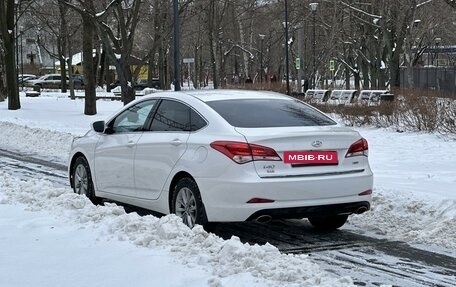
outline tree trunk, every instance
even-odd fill
[[[98,54],[100,55],[99,60],[99,66],[100,68],[98,72],[97,83],[98,81],[97,85],[100,87],[103,87],[105,82],[105,75],[106,71],[105,69],[107,65],[105,65],[107,59],[106,54],[106,49],[103,44],[103,48],[102,51]]]
[[[65,56],[67,44],[68,44],[67,39],[68,32],[67,31],[66,13],[67,9],[62,3],[59,3],[60,25],[60,29],[61,33],[58,37],[58,48],[59,54],[58,56],[60,64],[61,72],[60,71],[61,79],[61,92],[66,94],[67,90],[67,80],[66,74],[67,76],[67,68]],[[67,56],[71,57],[71,53]],[[69,65],[68,69],[72,69]]]
[[[21,108],[18,89],[17,76],[16,61],[14,45],[14,39],[12,33],[10,39],[10,40],[4,42],[5,51],[6,81],[6,85],[8,101],[8,110],[16,110]]]
[[[217,89],[219,86],[217,67],[217,59],[216,55],[217,51],[217,46],[216,39],[218,39],[215,34],[216,32],[215,23],[216,11],[215,7],[216,3],[216,1],[211,1],[210,5],[208,21],[209,21],[209,34],[208,32],[210,53],[211,64],[210,62],[211,68],[213,81],[214,89]]]
[[[345,69],[345,88],[346,90],[350,90],[350,71],[349,69]]]
[[[132,73],[129,66],[128,62],[123,59],[119,59],[119,63],[118,64],[122,67],[117,71],[121,70],[123,72],[118,74],[121,87],[123,104],[125,105],[129,103],[135,99],[135,92],[133,83],[131,81],[132,77]]]
[[[367,62],[361,60],[360,66],[362,75],[363,77],[362,81],[363,89],[369,89],[370,87],[369,69]]]
[[[15,4],[15,0],[3,0],[0,6],[0,39],[3,43],[4,51],[4,58],[6,78],[6,88],[8,100],[8,110],[16,110],[21,108],[17,80],[17,71],[15,51],[15,40],[13,31],[15,31],[15,23],[14,19],[15,13],[14,8]]]
[[[193,80],[192,78],[193,83],[193,87],[196,89],[200,88],[199,83],[200,80],[198,76],[199,64],[199,46],[197,45],[195,45],[194,50],[194,58],[195,60],[194,65]]]
[[[4,72],[3,70],[4,66],[3,59],[4,55],[0,53],[0,102],[2,102],[5,100],[6,90],[3,79],[4,79],[3,74],[4,76]]]
[[[61,71],[60,69],[61,81],[61,86],[58,88],[60,88],[62,93],[66,93],[67,91],[67,79],[66,62],[64,57],[62,56],[60,57],[59,58],[60,65]],[[63,46],[60,48],[63,49]],[[63,55],[61,52],[60,55]]]
[[[96,103],[95,78],[93,60],[93,33],[95,28],[90,17],[86,15],[82,15],[83,37],[83,67],[84,75],[86,80],[85,91],[85,104],[84,115],[93,115],[97,114]]]

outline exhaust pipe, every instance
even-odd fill
[[[362,206],[358,208],[355,212],[357,214],[361,214],[367,211],[369,209],[365,206]]]
[[[272,219],[273,218],[269,215],[262,215],[253,220],[259,223],[267,223],[271,221]]]

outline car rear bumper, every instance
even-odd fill
[[[262,215],[269,215],[276,218],[302,218],[314,215],[348,214],[355,213],[362,205],[369,209],[372,198],[370,193],[359,195],[362,193],[373,189],[373,175],[369,169],[360,174],[309,178],[281,178],[267,179],[253,178],[249,181],[245,177],[242,182],[225,179],[197,179],[198,184],[209,221],[217,222],[238,221],[250,220]],[[260,198],[274,201],[263,203],[246,203],[253,198]]]
[[[247,220],[257,220],[263,216],[267,216],[272,219],[293,218],[305,218],[312,217],[329,216],[347,214],[351,214],[355,213],[359,214],[369,210],[370,208],[370,202],[366,201],[360,202],[354,202],[338,204],[325,205],[313,206],[299,207],[287,208],[265,209],[260,210],[251,215]]]

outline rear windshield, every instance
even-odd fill
[[[210,101],[206,103],[224,118],[231,125],[237,127],[251,128],[274,127],[309,126],[320,126],[335,125],[336,123],[326,115],[297,100],[287,99],[238,99],[234,100],[228,100]]]

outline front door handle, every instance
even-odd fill
[[[134,142],[136,141],[131,140],[129,142],[128,140],[127,146],[131,148],[132,147],[134,147],[136,143]]]

